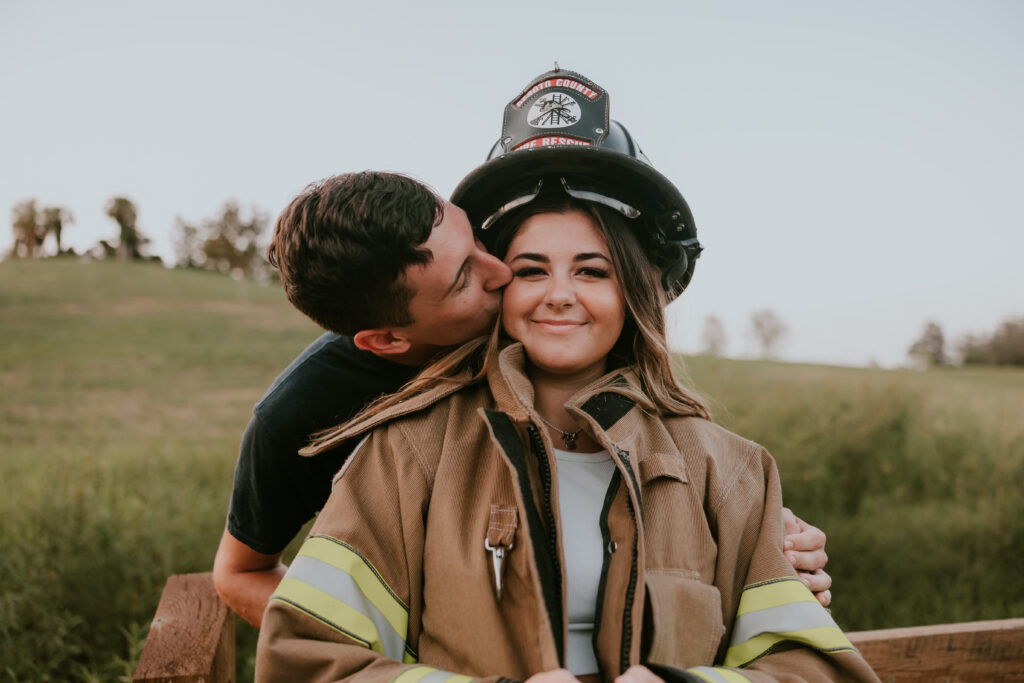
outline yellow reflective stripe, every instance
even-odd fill
[[[740,603],[737,612],[737,616],[751,612],[791,603],[804,601],[817,602],[807,587],[797,577],[789,577],[747,587],[746,587],[741,595]]]
[[[346,544],[336,540],[320,536],[313,536],[307,539],[300,550],[299,554],[309,556],[343,570],[352,577],[362,595],[377,608],[398,634],[406,638],[408,631],[408,607],[387,585],[385,581],[369,561]]]
[[[833,651],[854,650],[853,646],[839,628],[835,626],[824,626],[814,628],[778,633],[764,633],[739,644],[729,647],[724,662],[725,666],[744,666],[760,656],[776,644],[785,641],[793,641],[805,644],[822,651]]]
[[[706,681],[709,683],[718,683],[715,678],[708,673],[699,669],[690,669],[689,672],[693,674],[702,680]]]
[[[434,668],[425,666],[416,666],[405,670],[393,679],[391,683],[416,683],[425,676],[438,670]]]
[[[278,586],[271,599],[285,602],[327,625],[361,642],[376,652],[384,655],[384,650],[376,627],[370,619],[345,603],[322,591],[299,580],[286,576]]]
[[[429,678],[431,682],[438,681],[444,681],[447,683],[469,683],[475,679],[469,676],[454,674],[428,666],[417,666],[406,669],[393,679],[390,683],[419,683],[425,679]]]
[[[804,644],[823,652],[853,650],[853,646],[824,609],[818,603],[807,587],[797,577],[784,577],[746,587],[742,593],[736,619],[733,624],[731,642],[724,662],[726,666],[744,666],[763,655],[771,648],[785,640]]]
[[[737,672],[730,669],[719,667],[708,667],[703,666],[687,669],[686,671],[695,675],[709,683],[750,683],[749,679]]]

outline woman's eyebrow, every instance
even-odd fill
[[[542,254],[527,252],[523,252],[510,259],[510,261],[515,261],[520,259],[524,259],[546,263],[549,263],[549,258]]]
[[[548,263],[550,260],[548,256],[542,254],[527,252],[518,254],[509,260],[510,262],[523,259],[545,263]],[[573,257],[573,261],[584,261],[594,259],[600,259],[611,263],[610,258],[604,254],[599,252],[587,252],[578,254]]]

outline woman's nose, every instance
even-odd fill
[[[572,305],[575,300],[575,293],[569,278],[556,275],[549,278],[549,284],[545,294],[545,303],[550,306],[561,307]]]

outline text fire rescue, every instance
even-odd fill
[[[512,151],[517,151],[523,149],[531,149],[539,147],[560,145],[567,146],[590,146],[593,144],[586,140],[568,137],[560,137],[548,136],[529,140],[515,147]]]

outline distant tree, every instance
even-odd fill
[[[74,218],[72,214],[67,208],[57,206],[43,208],[41,225],[44,238],[52,234],[55,238],[56,242],[57,254],[63,253],[62,240],[62,233],[65,224],[74,222]]]
[[[105,240],[100,240],[88,252],[92,257],[99,260],[116,258],[118,253],[118,247]]]
[[[727,337],[723,322],[717,316],[709,315],[705,319],[701,337],[702,351],[707,354],[715,356],[721,356],[727,343]]]
[[[961,339],[957,344],[957,351],[960,363],[966,365],[981,365],[990,363],[989,346],[989,339],[972,334],[968,334]]]
[[[991,336],[980,336],[970,335],[961,341],[958,349],[963,364],[1005,365],[1024,366],[1024,318],[1009,319],[1002,322]]]
[[[144,258],[141,248],[150,241],[142,234],[137,225],[137,209],[132,201],[124,197],[114,197],[109,200],[105,212],[118,224],[120,232],[117,250],[117,255],[120,260],[140,260]]]
[[[203,253],[199,228],[186,222],[182,217],[178,216],[175,220],[175,225],[173,233],[173,246],[175,253],[175,264],[180,267],[191,268],[202,266],[205,261],[205,254]]]
[[[265,264],[260,239],[269,225],[270,218],[264,213],[252,208],[245,217],[236,201],[231,200],[225,203],[217,217],[204,221],[198,233],[202,240],[201,252],[203,261],[207,267],[226,273],[236,272],[249,279],[264,269]],[[182,237],[186,232],[186,228],[182,227]]]
[[[928,366],[939,366],[948,364],[945,349],[945,339],[941,327],[935,321],[928,321],[919,339],[912,344],[908,351],[911,357]]]
[[[751,314],[751,334],[760,348],[761,356],[765,358],[775,357],[779,344],[788,332],[787,326],[775,312],[769,309],[760,309]]]
[[[42,242],[41,233],[40,215],[36,205],[36,199],[27,199],[16,204],[12,210],[11,217],[15,240],[12,255],[16,257],[33,258]]]
[[[1024,366],[1024,318],[1005,320],[997,329],[989,343],[992,362],[997,365],[1009,365]]]

